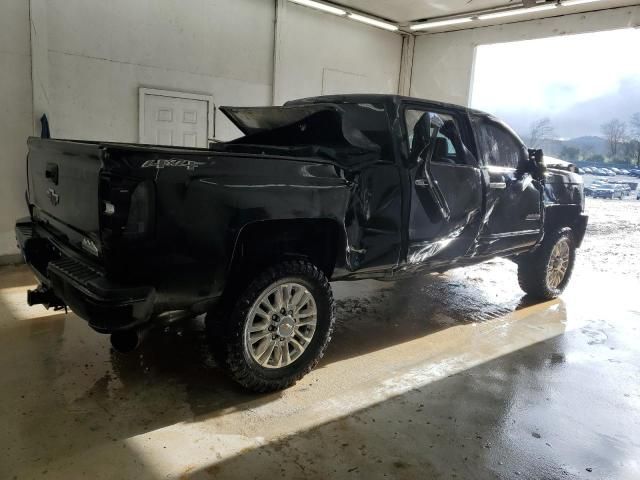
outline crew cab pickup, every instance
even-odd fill
[[[21,251],[42,285],[28,294],[28,303],[71,309],[97,332],[110,334],[114,349],[133,350],[150,327],[187,316],[207,314],[207,329],[216,358],[237,382],[254,391],[276,390],[292,385],[318,363],[330,340],[335,318],[330,280],[393,279],[474,264],[499,256],[516,261],[520,286],[528,295],[545,300],[558,296],[567,285],[586,227],[582,179],[574,172],[546,168],[541,150],[529,150],[510,128],[489,114],[453,105],[393,95],[340,95],[297,100],[280,107],[220,108],[245,135],[233,141],[212,144],[203,149],[37,138],[29,138],[27,199],[31,217],[17,220],[16,233]]]

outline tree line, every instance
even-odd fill
[[[601,132],[606,143],[608,159],[613,162],[634,164],[640,167],[640,112],[636,112],[626,122],[618,118],[614,118],[601,125]],[[546,117],[532,123],[527,137],[529,148],[543,148],[555,139],[554,127],[550,119]],[[589,147],[582,149],[575,146],[563,145],[558,156],[569,161],[586,160],[603,162],[605,158],[601,155],[593,152]]]

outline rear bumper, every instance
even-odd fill
[[[17,221],[15,229],[17,241],[25,261],[31,268],[42,284],[53,289],[54,293],[79,316],[87,321],[92,328],[102,333],[110,333],[131,328],[148,321],[153,313],[156,296],[155,287],[140,285],[125,285],[109,280],[100,268],[89,263],[80,256],[66,249],[44,228],[27,218]]]

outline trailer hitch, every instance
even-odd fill
[[[52,308],[56,311],[64,309],[66,314],[68,313],[66,304],[59,298],[55,294],[52,288],[40,284],[36,290],[27,290],[27,302],[29,306],[41,304],[47,309]]]

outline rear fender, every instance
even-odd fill
[[[344,263],[346,248],[346,236],[344,230],[336,220],[330,219],[289,219],[285,220],[268,220],[252,222],[244,226],[240,231],[236,240],[229,268],[230,279],[235,279],[256,273],[256,271],[263,269],[276,262],[288,258],[304,258],[309,260],[324,272],[327,278],[331,278],[335,268]]]

